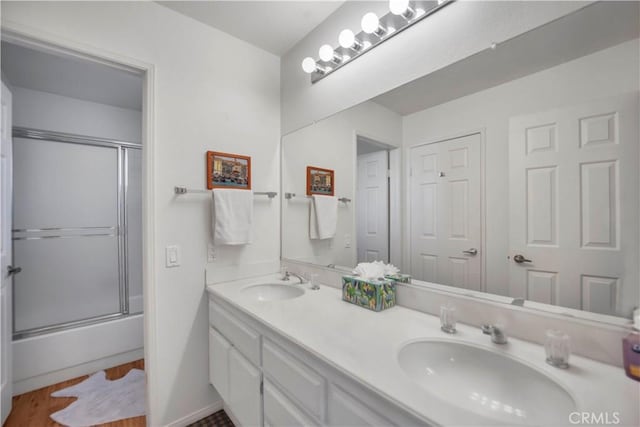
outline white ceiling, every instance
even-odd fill
[[[8,43],[1,42],[1,68],[11,85],[118,107],[137,110],[141,110],[143,82],[141,75],[82,59],[56,55]]]
[[[483,90],[499,85],[621,43],[639,37],[640,31],[640,23],[638,19],[640,8],[638,2],[600,2],[588,6],[574,13],[498,45],[495,50],[488,49],[452,65],[415,80],[372,99],[373,101],[402,115],[406,115],[419,111]]]
[[[344,0],[274,1],[214,0],[216,1],[157,1],[161,4],[171,9],[261,48],[278,56],[282,56],[286,52],[344,3]]]

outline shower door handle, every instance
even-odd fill
[[[8,266],[7,269],[8,276],[12,276],[18,274],[23,270],[21,269],[23,268],[19,267]]]

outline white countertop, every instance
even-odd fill
[[[380,312],[374,312],[342,301],[340,289],[323,286],[317,291],[307,289],[304,295],[293,299],[265,302],[249,299],[241,293],[242,288],[252,284],[280,282],[278,274],[263,277],[207,286],[210,295],[225,301],[365,386],[430,424],[447,425],[501,425],[496,419],[484,418],[465,409],[465,401],[447,402],[430,393],[409,378],[397,362],[398,351],[407,342],[422,339],[453,340],[484,348],[507,355],[550,377],[568,391],[576,402],[578,412],[608,413],[608,419],[612,420],[616,412],[622,426],[640,426],[640,383],[627,378],[622,369],[574,355],[570,359],[570,368],[566,370],[555,368],[545,363],[545,352],[542,346],[513,338],[505,345],[494,344],[476,327],[458,324],[455,336],[441,332],[438,317],[397,306]],[[568,418],[558,421],[557,425],[572,425]]]

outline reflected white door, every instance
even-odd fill
[[[357,186],[357,246],[358,262],[368,262],[378,260],[389,262],[389,188],[387,170],[388,172],[388,153],[385,149],[377,152],[359,155],[357,165],[358,169]]]
[[[572,107],[514,118],[510,119],[510,256],[510,295],[540,302],[607,314],[627,315],[638,299],[638,244],[639,240],[638,207],[639,200],[638,147],[638,92]]]
[[[411,273],[415,279],[480,291],[482,286],[481,273],[481,140],[480,133],[415,147],[410,150],[410,217],[410,245]]]
[[[12,113],[12,95],[3,82],[0,101],[1,105],[0,156],[0,244],[0,382],[1,405],[0,410],[1,425],[5,421],[11,410],[12,396],[12,294],[11,274],[8,272],[12,262],[11,232],[12,208]]]

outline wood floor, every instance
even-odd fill
[[[51,392],[74,385],[84,380],[88,377],[85,376],[70,380],[20,395],[14,397],[12,410],[3,427],[57,427],[61,425],[54,422],[48,415],[63,409],[77,399],[76,398],[62,397],[50,397]],[[105,370],[107,379],[114,380],[122,378],[131,368],[144,369],[144,360],[140,360]],[[146,427],[145,417],[141,416],[100,425],[104,427]]]

